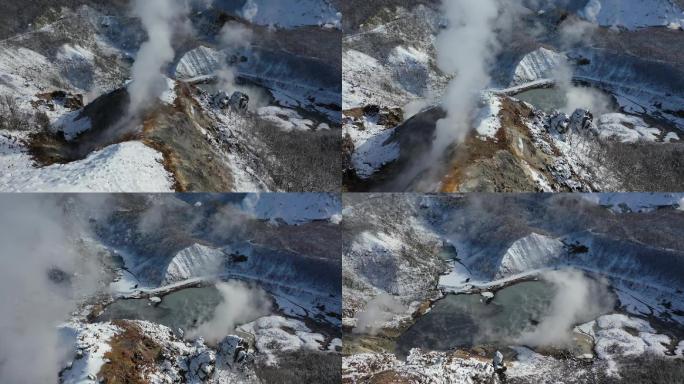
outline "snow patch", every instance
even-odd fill
[[[629,143],[633,143],[639,141],[655,142],[660,134],[660,130],[656,128],[652,128],[639,117],[627,115],[619,113],[609,113],[601,116],[598,120],[597,125],[599,132],[599,137],[603,139],[616,139],[622,142]]]
[[[477,132],[480,137],[496,140],[496,135],[501,127],[501,122],[499,118],[499,114],[501,107],[501,103],[498,97],[492,94],[488,93],[482,99],[483,107],[479,110],[478,115],[477,122],[475,123]]]
[[[258,116],[263,120],[272,123],[282,130],[287,132],[294,131],[312,131],[316,124],[311,120],[302,118],[302,117],[296,110],[275,106],[268,106],[257,109]]]
[[[118,327],[110,323],[79,324],[71,323],[64,326],[59,330],[63,333],[70,334],[74,337],[76,358],[72,360],[62,374],[60,382],[65,384],[88,383],[97,382],[92,378],[96,378],[101,368],[105,363],[105,354],[111,350],[109,343],[110,340],[121,331]]]
[[[64,133],[64,138],[68,141],[74,140],[80,134],[92,128],[92,124],[89,117],[81,115],[81,110],[69,112],[61,116],[53,125],[52,131],[60,131]]]
[[[595,332],[596,341],[595,348],[598,357],[608,362],[608,372],[614,374],[618,374],[618,367],[615,359],[619,357],[632,356],[639,356],[647,353],[664,356],[667,351],[667,346],[671,341],[668,336],[656,333],[647,321],[636,318],[632,318],[622,314],[612,314],[602,316],[596,320],[596,324],[598,328]]]
[[[261,25],[277,26],[283,28],[291,28],[309,25],[316,25],[327,28],[340,28],[342,15],[328,1],[310,0],[249,0],[247,12],[243,16],[253,23]]]
[[[280,316],[273,315],[260,318],[253,322],[242,325],[237,328],[238,331],[250,333],[255,336],[256,342],[256,347],[259,352],[265,354],[267,364],[272,365],[277,364],[277,353],[296,351],[301,349],[320,350],[325,339],[323,335],[313,332],[301,321]]]
[[[361,129],[351,122],[344,125],[343,128],[344,134],[348,134],[351,138],[354,144],[354,151],[352,154],[352,161],[358,177],[363,178],[368,178],[382,167],[398,158],[400,154],[400,145],[396,142],[388,142],[393,135],[394,129],[388,129],[384,126],[377,124],[377,117],[368,117],[364,115]]]
[[[613,211],[617,213],[642,212],[650,212],[662,207],[677,207],[682,208],[682,199],[684,199],[684,194],[680,193],[599,193],[595,194],[583,194],[582,197],[586,200],[608,207]]]
[[[221,68],[226,59],[225,54],[213,49],[203,46],[201,46],[185,53],[181,58],[175,68],[175,77],[178,79],[189,79],[204,76],[208,76],[214,74],[217,70]]]

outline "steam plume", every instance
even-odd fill
[[[533,346],[566,345],[571,342],[572,338],[571,330],[576,324],[588,321],[597,317],[613,308],[615,299],[608,289],[607,283],[603,281],[592,280],[584,275],[581,271],[576,270],[556,271],[545,273],[543,278],[552,284],[558,289],[551,305],[551,313],[543,319],[535,329],[521,335],[518,342]]]
[[[490,82],[488,67],[496,54],[498,46],[495,24],[499,11],[497,0],[447,0],[444,4],[444,10],[449,21],[449,27],[437,37],[438,66],[443,72],[456,75],[447,88],[442,104],[447,113],[446,118],[438,121],[436,135],[433,145],[432,158],[435,159],[442,155],[445,149],[454,142],[461,142],[468,134],[471,115],[477,104],[481,92]]]
[[[57,379],[60,368],[64,366],[68,351],[59,337],[58,326],[62,324],[76,308],[78,299],[95,291],[101,279],[93,260],[82,255],[76,239],[88,231],[77,215],[66,215],[64,206],[55,197],[17,196],[5,195],[0,198],[0,277],[0,376],[2,382],[17,384],[54,383]]]
[[[174,32],[174,24],[178,21],[187,17],[189,10],[188,4],[181,0],[135,0],[133,7],[133,12],[135,16],[139,17],[148,36],[148,40],[141,45],[132,69],[132,81],[128,88],[130,98],[129,115],[135,116],[153,100],[159,97],[168,87],[166,78],[164,74],[166,66],[173,60],[175,52],[172,43]]]
[[[385,323],[391,320],[395,315],[404,312],[405,308],[399,301],[390,295],[384,293],[375,297],[368,302],[365,308],[357,317],[357,324],[354,331],[360,333],[374,335],[381,330]]]
[[[236,326],[252,321],[258,318],[269,314],[271,309],[271,302],[266,292],[259,288],[251,287],[244,283],[237,281],[231,281],[224,283],[217,283],[216,287],[219,291],[222,297],[223,301],[216,307],[214,315],[210,320],[191,330],[187,333],[187,337],[191,339],[200,336],[210,343],[217,343],[224,337],[234,331]]]

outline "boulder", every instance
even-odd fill
[[[220,91],[212,97],[212,104],[217,108],[223,109],[230,108],[238,112],[246,112],[248,108],[249,100],[249,96],[241,92],[237,91],[230,96],[224,91]]]
[[[155,306],[159,305],[162,301],[162,299],[161,298],[157,296],[152,296],[154,297],[150,297],[149,300],[151,305]]]
[[[549,120],[549,129],[551,133],[566,134],[569,128],[570,120],[568,116],[564,113],[557,110],[554,114],[552,114]]]
[[[216,360],[216,355],[214,351],[206,347],[202,338],[199,338],[194,341],[195,352],[188,358],[186,363],[188,371],[186,374],[186,380],[189,382],[196,382],[197,378],[204,380],[208,378],[213,371]]]
[[[380,106],[376,105],[367,105],[363,107],[363,114],[369,117],[377,116],[380,112]]]
[[[239,112],[246,112],[248,107],[249,101],[249,97],[245,94],[241,92],[235,91],[231,96],[229,100],[229,106],[235,110]]]
[[[221,91],[214,95],[213,94],[211,101],[214,106],[221,109],[224,109],[228,107],[230,101],[230,97],[228,95],[225,91]]]
[[[507,368],[506,367],[504,363],[504,358],[503,354],[499,351],[497,350],[494,355],[494,357],[492,363],[493,366],[496,374],[500,376],[505,372]]]
[[[218,345],[218,353],[230,368],[241,367],[253,361],[254,357],[248,350],[249,346],[246,340],[236,335],[231,335],[224,338]]]
[[[575,132],[579,132],[596,131],[596,127],[593,121],[593,114],[587,110],[583,109],[578,109],[569,117],[569,128]]]

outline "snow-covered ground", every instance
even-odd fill
[[[0,135],[0,190],[7,192],[164,192],[173,191],[173,180],[162,164],[163,158],[161,153],[137,141],[115,144],[91,153],[84,159],[65,164],[55,164],[44,167],[36,167],[29,154],[24,151],[18,143],[22,135]]]
[[[614,193],[598,193],[596,194],[583,194],[582,197],[588,200],[607,207],[618,213],[635,212],[650,212],[660,208],[669,207],[676,207],[680,209],[684,209],[683,204],[684,195],[680,193],[640,193],[636,194]]]
[[[325,339],[324,335],[313,332],[301,321],[287,318],[280,316],[268,316],[257,319],[253,322],[242,325],[238,328],[239,331],[246,332],[255,336],[256,340],[256,348],[265,355],[267,364],[272,365],[277,364],[277,353],[296,351],[302,349],[307,349],[317,351],[322,350]]]
[[[327,0],[248,0],[243,7],[241,13],[244,18],[254,23],[264,25],[270,25],[282,28],[291,28],[310,25],[316,25],[331,28],[339,28],[342,16]]]
[[[383,166],[393,161],[398,158],[400,151],[398,143],[392,142],[388,143],[394,131],[393,129],[377,124],[377,116],[369,117],[364,115],[362,125],[364,129],[360,129],[352,122],[348,122],[343,125],[343,134],[350,136],[354,144],[355,149],[352,155],[352,161],[358,176],[362,178],[367,178]]]
[[[281,221],[289,225],[301,224],[316,220],[325,220],[336,223],[341,213],[341,204],[340,197],[334,194],[320,193],[306,193],[286,194],[260,193],[258,194],[249,194],[242,203],[242,209],[247,213],[261,220],[268,220],[274,222]]]

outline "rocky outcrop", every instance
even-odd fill
[[[563,244],[560,240],[554,239],[547,236],[535,233],[531,234],[514,242],[504,254],[500,262],[496,277],[500,278],[540,268],[543,268],[555,264],[564,253]]]
[[[565,55],[543,47],[540,48],[525,55],[515,68],[511,86],[519,85],[543,79],[552,78],[555,70],[566,61]]]
[[[170,284],[196,277],[212,276],[220,272],[226,256],[222,250],[213,248],[198,244],[195,244],[178,252],[170,261],[164,273],[162,284]]]
[[[175,77],[178,79],[189,79],[204,76],[212,75],[223,66],[226,59],[225,54],[213,49],[203,46],[199,47],[189,51],[184,55],[181,58],[175,68]]]

